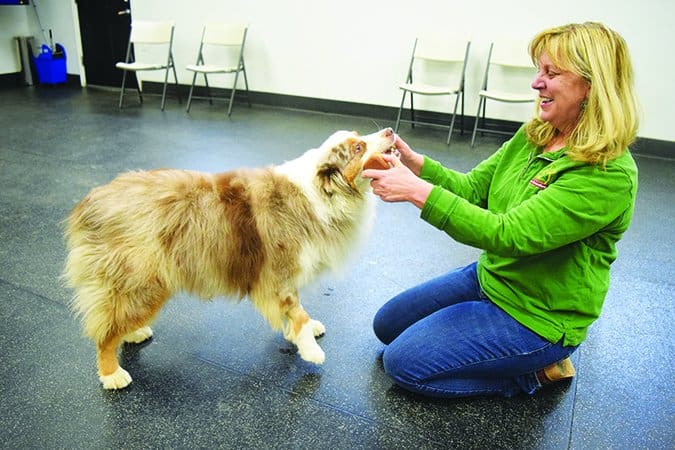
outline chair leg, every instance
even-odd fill
[[[120,110],[121,108],[122,110],[125,88],[125,84],[126,80],[127,72],[125,69],[123,72],[123,76],[121,90],[118,105]]]
[[[163,112],[165,108],[166,92],[167,88],[169,71],[169,67],[167,67],[165,73],[165,77],[162,94],[161,109]]]
[[[137,72],[134,72],[134,77],[136,81],[137,94],[139,98],[139,101],[142,105],[143,103],[143,99],[141,87],[141,83],[139,79],[138,74]]]
[[[456,96],[456,99],[454,107],[451,121],[448,134],[446,145],[449,145],[454,127],[459,101],[459,94],[460,96],[459,92]]]
[[[464,108],[464,93],[463,91],[458,94],[462,96],[461,103],[461,127],[460,134],[463,135],[464,129],[464,115],[465,117]]]
[[[483,105],[482,113],[481,118],[482,116],[481,123],[481,128],[482,128],[481,132],[481,136],[484,136],[483,130],[484,131],[486,127],[486,108],[487,98],[484,98]]]
[[[182,99],[180,94],[180,90],[176,72],[175,65],[172,65],[173,72],[175,84],[176,93],[178,100],[179,104],[183,103],[182,102]]]
[[[238,80],[239,75],[239,71],[237,71],[235,75],[234,81],[230,98],[229,103],[228,112],[228,116],[232,115],[231,114],[234,99]]]
[[[478,109],[476,114],[472,136],[470,147],[474,148],[474,144],[480,115],[481,107],[484,101],[485,101],[485,97],[480,96],[479,100]]]
[[[401,102],[398,113],[395,128],[394,130],[396,134],[398,131],[401,119],[402,112],[407,92],[404,89]]]
[[[211,105],[213,105],[212,92],[211,94],[210,86],[208,82],[208,78],[206,73],[203,73],[204,80],[205,86],[206,94],[208,98],[210,106]]]
[[[191,85],[187,102],[186,112],[189,113],[191,105],[194,87],[196,82],[197,72],[194,72],[192,81]]]
[[[250,109],[251,106],[250,97],[249,93],[249,89],[246,72],[245,67],[242,71],[244,78],[246,92],[247,102]]]

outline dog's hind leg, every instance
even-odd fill
[[[130,374],[120,367],[117,355],[117,350],[123,335],[132,329],[121,330],[120,324],[125,322],[120,320],[114,305],[122,303],[112,289],[99,282],[84,284],[78,287],[73,302],[73,308],[81,317],[85,334],[93,340],[96,346],[97,356],[98,375],[105,389],[119,389],[128,385],[131,381]]]
[[[122,338],[123,342],[128,343],[140,344],[140,343],[144,342],[152,337],[153,333],[152,329],[148,326],[144,326],[132,332],[127,334]]]
[[[122,338],[118,335],[109,337],[97,344],[97,358],[99,379],[103,385],[104,389],[121,389],[127,386],[131,383],[132,379],[128,372],[119,365],[117,354],[117,349]]]
[[[136,325],[136,328],[122,337],[122,341],[126,343],[140,344],[150,339],[153,335],[153,331],[148,325],[154,318],[169,297],[169,292],[163,287],[159,281],[157,281],[137,290],[133,295],[136,299],[142,303],[143,307],[135,312],[132,322]]]
[[[126,295],[122,297],[111,299],[110,304],[118,306],[106,310],[107,334],[101,339],[97,339],[97,357],[99,378],[105,389],[121,389],[129,385],[132,379],[128,372],[119,365],[117,350],[121,342],[140,343],[152,337],[152,330],[147,324],[151,321],[168,298],[170,293],[157,283],[135,291],[132,296]]]
[[[325,328],[321,322],[311,319],[307,312],[302,308],[296,293],[286,297],[281,303],[281,308],[287,318],[287,323],[284,332],[285,338],[296,345],[301,358],[309,362],[317,364],[322,364],[325,359],[325,354],[321,348],[317,343],[315,337],[325,334]]]

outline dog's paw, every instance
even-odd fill
[[[316,341],[313,333],[317,330],[316,324],[319,324],[319,332],[325,328],[323,326],[319,321],[312,320],[304,324],[297,335],[292,342],[297,346],[301,359],[316,364],[322,364],[325,359],[325,355],[323,351]]]
[[[302,359],[309,362],[316,364],[322,364],[325,360],[325,354],[318,344],[314,344],[314,345],[302,347],[298,347],[298,351]]]
[[[147,326],[138,329],[133,332],[128,334],[123,337],[123,341],[129,343],[133,343],[138,344],[143,342],[149,339],[154,335],[151,328]]]
[[[127,386],[131,383],[132,379],[129,373],[120,366],[116,371],[109,375],[100,375],[99,379],[103,385],[103,388],[108,390],[119,389],[125,388]]]
[[[319,321],[317,320],[311,319],[310,321],[313,334],[315,337],[319,337],[324,335],[326,330],[324,325]]]

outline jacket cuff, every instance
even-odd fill
[[[459,197],[444,189],[438,186],[434,186],[427,199],[421,211],[421,218],[437,228],[442,230],[446,229],[449,223],[452,212],[456,208],[459,201]]]

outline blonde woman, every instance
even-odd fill
[[[437,162],[412,150],[399,136],[396,143],[401,158],[387,157],[394,167],[384,171],[364,171],[376,194],[386,202],[409,201],[421,209],[421,218],[459,242],[484,250],[477,262],[418,285],[394,297],[381,308],[374,320],[374,332],[386,346],[383,355],[384,370],[402,388],[424,395],[438,397],[532,394],[544,385],[571,377],[576,373],[569,357],[585,339],[589,325],[599,317],[609,284],[610,265],[617,257],[616,244],[630,224],[637,190],[637,170],[628,148],[636,136],[637,126],[632,67],[625,41],[615,32],[600,23],[582,23],[547,29],[533,38],[528,49],[538,70],[531,87],[539,92],[535,117],[490,157],[465,174],[443,167]]]

